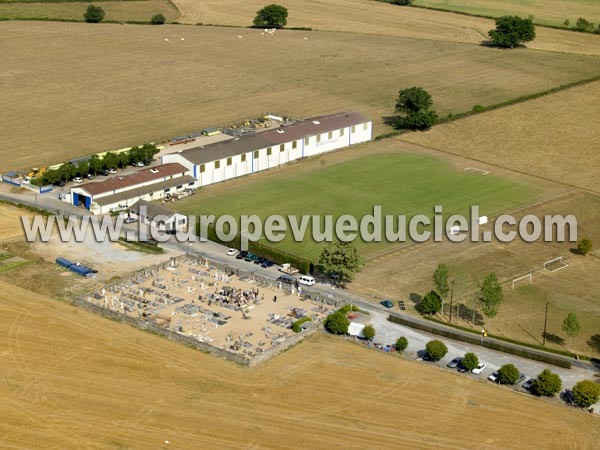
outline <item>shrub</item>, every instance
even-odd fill
[[[592,243],[591,239],[584,237],[577,244],[577,249],[578,253],[584,256],[592,250]]]
[[[404,351],[407,348],[408,344],[408,340],[404,337],[399,337],[396,342],[395,345],[396,350],[402,352],[400,351]]]
[[[472,352],[467,352],[464,356],[462,363],[463,366],[470,371],[478,367],[479,363],[479,360],[476,354]]]
[[[304,317],[292,323],[292,330],[296,333],[297,333],[303,330],[302,329],[301,325],[305,323],[306,322],[312,321],[312,318],[308,317]]]
[[[552,373],[549,369],[545,369],[545,370],[541,372],[533,382],[532,386],[532,390],[536,395],[543,396],[552,396],[561,391],[562,386],[562,382],[560,378],[557,374]]]
[[[105,11],[100,7],[90,4],[87,9],[83,16],[86,22],[91,23],[99,23],[104,19],[105,15]]]
[[[579,17],[576,22],[575,29],[579,31],[584,31],[588,32],[593,30],[594,26],[593,23],[589,22],[589,21],[582,17]]]
[[[336,312],[331,314],[325,319],[324,324],[325,328],[334,334],[346,334],[350,323],[349,319],[343,314],[339,312]]]
[[[165,24],[166,20],[165,16],[159,13],[157,13],[151,17],[151,24],[156,25],[160,25]]]
[[[486,110],[487,109],[483,106],[478,104],[476,105],[474,105],[472,109],[472,112],[477,113],[485,112]]]
[[[573,398],[576,405],[587,408],[596,403],[600,398],[600,385],[590,380],[584,380],[577,383],[573,388]]]
[[[445,344],[438,340],[430,340],[426,345],[426,352],[434,361],[438,361],[444,357],[447,354],[448,350]]]
[[[440,296],[434,291],[431,291],[422,298],[417,307],[418,311],[422,314],[435,314],[441,310],[442,305]]]
[[[504,364],[498,371],[498,382],[501,384],[511,385],[516,383],[519,378],[520,373],[517,367],[512,364]]]
[[[373,340],[375,336],[376,333],[374,327],[370,324],[365,326],[362,333],[364,338],[368,340]]]
[[[348,304],[338,309],[338,312],[345,315],[352,311],[353,312],[362,312],[360,308],[356,305],[352,304]]]

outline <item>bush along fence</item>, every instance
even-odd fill
[[[294,267],[298,269],[304,274],[309,274],[314,272],[314,263],[307,259],[288,252],[280,250],[272,246],[258,242],[249,242],[249,251],[256,254],[261,257],[268,259],[279,265],[286,263],[290,263]],[[219,243],[223,245],[239,249],[241,246],[241,235],[237,234],[231,241],[225,242],[218,237],[214,225],[207,226],[207,238],[212,241]],[[200,234],[198,229],[197,234]]]
[[[531,349],[515,344],[500,341],[494,338],[480,336],[476,334],[471,334],[465,331],[456,330],[446,327],[443,328],[434,324],[423,323],[422,321],[412,320],[395,314],[391,314],[387,317],[389,321],[452,339],[500,351],[529,359],[546,363],[565,368],[571,368],[571,363],[567,357],[549,354],[540,350]]]

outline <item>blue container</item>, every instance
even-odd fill
[[[56,259],[56,263],[65,268],[69,269],[73,264],[73,263],[65,258],[59,257],[57,258]]]

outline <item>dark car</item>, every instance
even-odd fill
[[[456,368],[458,372],[463,373],[469,372],[469,370],[461,363],[458,364]]]
[[[534,378],[529,378],[522,386],[523,388],[528,390],[531,389],[535,380]]]
[[[447,365],[447,367],[451,368],[455,368],[462,362],[463,358],[461,357],[455,357],[454,359],[450,361]]]
[[[393,306],[393,302],[390,300],[384,300],[380,302],[380,304],[387,308],[392,308]]]
[[[518,384],[522,382],[527,378],[525,374],[521,373],[520,372],[518,380],[514,383],[517,384]]]
[[[266,259],[262,257],[260,257],[254,260],[254,264],[256,264],[261,265],[265,260],[266,262]]]
[[[244,260],[248,262],[252,262],[259,258],[258,256],[250,252],[249,252],[245,255]]]
[[[262,262],[261,266],[264,268],[268,268],[273,266],[275,264],[272,261],[266,260]]]
[[[245,258],[248,253],[247,251],[241,251],[236,255],[236,259],[240,259],[240,260]]]

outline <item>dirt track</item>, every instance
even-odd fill
[[[0,283],[0,421],[0,446],[80,448],[159,448],[168,440],[171,448],[289,448],[290,443],[301,443],[304,448],[488,448],[594,448],[600,436],[597,418],[561,406],[557,406],[425,366],[345,343],[334,337],[316,336],[262,366],[250,371],[132,328],[97,317],[85,311]]]

